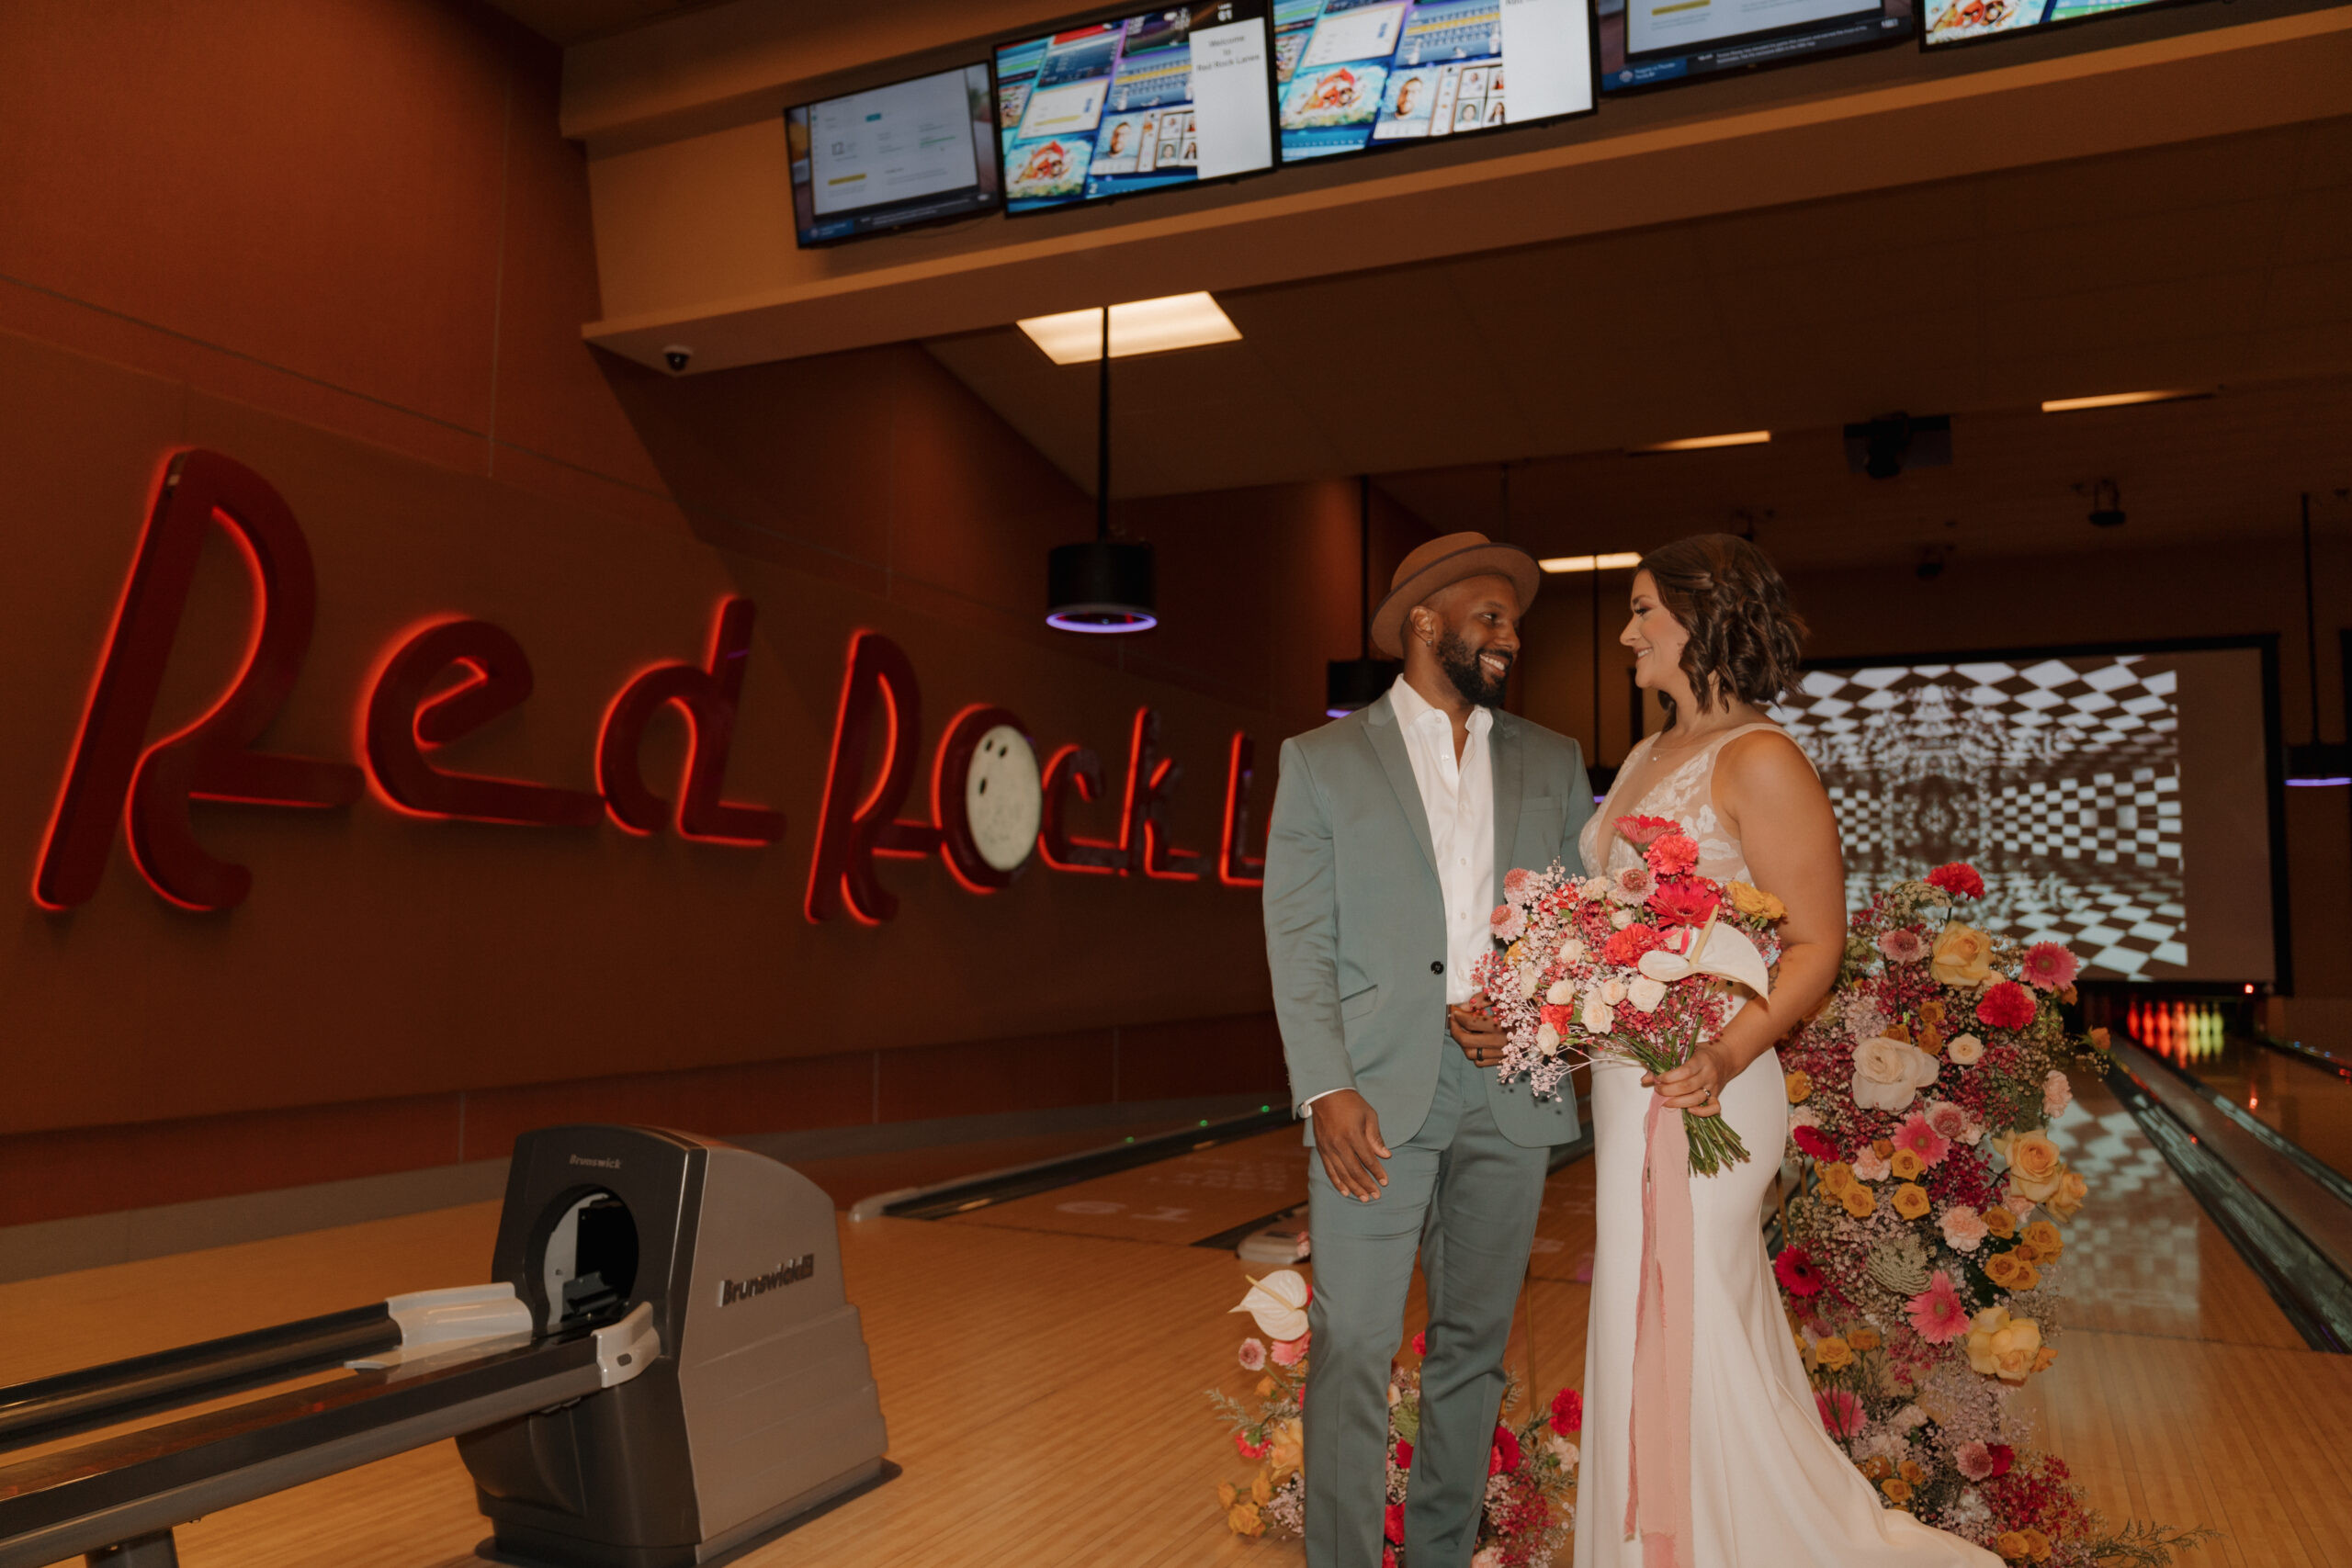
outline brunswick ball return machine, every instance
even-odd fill
[[[31,1568],[80,1555],[102,1568],[175,1568],[174,1527],[227,1506],[444,1438],[456,1438],[501,1558],[571,1568],[686,1568],[717,1561],[894,1472],[856,1309],[845,1300],[831,1203],[811,1182],[776,1161],[720,1143],[645,1127],[568,1126],[525,1134],[514,1152],[489,1285],[426,1292],[0,1390],[0,1568]],[[290,1385],[241,1403],[169,1420],[170,1410],[276,1383]]]

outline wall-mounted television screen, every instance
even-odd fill
[[[1623,93],[1894,43],[1914,36],[1914,0],[1598,0],[1601,91]]]
[[[974,63],[792,108],[786,115],[797,241],[804,248],[995,210],[1001,203],[1001,181],[992,141],[989,73],[986,65]]]
[[[1214,0],[1204,4],[1138,13],[1005,45],[995,50],[997,118],[1008,212],[1023,214],[1265,171],[1274,166],[1268,32],[1264,0]]]
[[[2094,19],[2116,13],[2180,3],[2184,0],[1926,0],[1926,19],[1922,43],[1929,49],[2045,28],[2052,26]]]
[[[1946,660],[1813,665],[1774,715],[1818,768],[1839,824],[1852,908],[1889,884],[1959,859],[1983,874],[1987,892],[1962,918],[2022,942],[2058,941],[2072,946],[2088,979],[2265,983],[2279,978],[2278,798],[2268,647],[2243,644],[1957,655]]]
[[[1589,0],[1274,0],[1276,69],[1283,159],[1289,163],[1528,124],[1589,112],[1594,107],[1593,22]]]

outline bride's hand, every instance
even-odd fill
[[[1696,1048],[1688,1061],[1662,1076],[1644,1074],[1642,1085],[1656,1088],[1667,1105],[1703,1117],[1721,1114],[1720,1089],[1729,1077],[1721,1060],[1710,1045]]]

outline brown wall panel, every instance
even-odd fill
[[[1289,1092],[1279,1032],[1271,1013],[1191,1021],[1182,1024],[1130,1026],[1118,1031],[1119,1098],[1129,1100],[1180,1099],[1241,1089],[1283,1096]]]

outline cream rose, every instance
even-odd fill
[[[1548,1005],[1565,1006],[1573,998],[1574,989],[1572,983],[1565,977],[1554,982],[1545,993],[1544,999]]]
[[[1946,1055],[1958,1066],[1971,1066],[1981,1060],[1985,1047],[1980,1038],[1972,1033],[1963,1033],[1950,1041],[1946,1046]]]
[[[1892,1112],[1901,1111],[1916,1098],[1918,1090],[1935,1082],[1939,1068],[1936,1059],[1912,1044],[1880,1034],[1856,1046],[1852,1097],[1859,1106]]]
[[[2068,1170],[2060,1149],[2043,1134],[2038,1131],[2012,1134],[1996,1141],[1995,1146],[2008,1164],[2008,1185],[2013,1191],[2038,1203],[2047,1202],[2058,1192]]]
[[[2005,1307],[1994,1305],[1974,1314],[1965,1345],[1972,1368],[1980,1374],[1994,1376],[2012,1385],[2022,1384],[2030,1373],[2041,1347],[2038,1325],[2030,1319],[2011,1319]]]
[[[1662,1000],[1667,988],[1664,983],[1645,975],[1633,981],[1627,988],[1627,999],[1633,1007],[1645,1014],[1652,1012]]]
[[[1559,1048],[1561,1037],[1556,1028],[1549,1022],[1540,1024],[1535,1043],[1538,1052],[1547,1059],[1555,1056]]]
[[[1520,992],[1523,999],[1532,999],[1541,987],[1541,971],[1537,965],[1531,964],[1522,964],[1518,966],[1517,976]]]
[[[1596,991],[1587,993],[1580,1021],[1589,1034],[1604,1035],[1613,1032],[1614,1025],[1613,1009],[1601,993]]]
[[[1929,962],[1935,980],[1948,986],[1972,987],[1983,987],[1992,979],[1990,940],[1984,933],[1964,925],[1955,923],[1947,927],[1935,940]]]
[[[1604,1000],[1612,1007],[1622,1003],[1627,998],[1628,989],[1626,982],[1623,979],[1613,976],[1603,980],[1600,987],[1600,993]]]
[[[2046,1201],[2046,1207],[2060,1219],[2070,1219],[2077,1213],[2087,1195],[2086,1182],[2081,1175],[2069,1169],[2062,1177],[2057,1190]]]
[[[1581,964],[1587,956],[1588,947],[1579,937],[1570,936],[1564,940],[1558,951],[1557,957],[1560,963],[1566,965],[1574,966]]]

